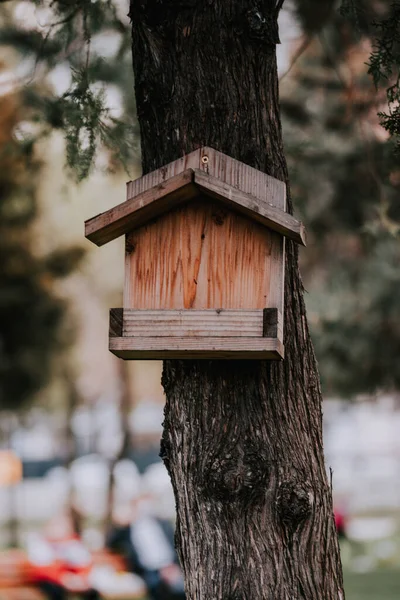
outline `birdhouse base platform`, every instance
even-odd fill
[[[142,310],[118,308],[110,310],[110,323],[109,346],[111,352],[123,359],[227,359],[256,359],[279,360],[284,359],[284,347],[282,341],[282,318],[280,312],[275,308],[245,310],[223,309],[213,309],[197,310],[193,309],[171,310]]]

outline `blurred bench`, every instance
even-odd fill
[[[30,577],[31,572],[29,563],[25,552],[21,550],[9,550],[0,553],[0,600],[46,600],[45,594],[36,586],[32,584]],[[93,558],[94,566],[109,566],[113,568],[118,572],[126,571],[126,566],[124,558],[118,554],[113,554],[106,550],[93,553]],[[127,596],[122,595],[108,596],[106,600],[144,600],[146,593],[144,589],[137,595],[133,597],[131,593]]]

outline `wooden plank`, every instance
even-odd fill
[[[124,312],[123,308],[114,308],[110,310],[109,337],[119,337],[123,335],[123,324]]]
[[[234,210],[238,210],[247,216],[257,221],[263,225],[287,237],[304,246],[306,245],[306,238],[304,225],[282,209],[277,208],[266,202],[256,197],[225,183],[219,179],[197,169],[194,172],[194,183],[205,193],[221,201],[229,206]]]
[[[159,184],[189,168],[194,169],[199,169],[220,180],[274,206],[284,210],[286,206],[286,188],[285,183],[209,147],[203,147],[168,164],[138,179],[127,183],[127,200]]]
[[[201,160],[200,169],[212,176],[259,199],[284,210],[286,209],[286,187],[285,183],[250,166],[220,152],[208,147],[201,148]],[[203,162],[206,157],[208,162]]]
[[[188,169],[200,168],[201,162],[201,149],[198,149],[193,152],[183,156],[174,161],[135,180],[129,181],[126,185],[126,199],[128,200],[145,191],[159,184],[164,182],[168,179],[181,173]]]
[[[198,195],[198,191],[193,184],[194,172],[191,168],[179,174],[164,181],[128,200],[99,215],[90,219],[85,222],[85,236],[97,245],[101,246],[125,233],[131,229],[137,228],[167,210]]]
[[[279,313],[276,308],[267,308],[263,310],[263,331],[262,335],[265,337],[278,337],[278,321]]]
[[[249,337],[263,337],[264,310],[228,310],[222,309],[212,310],[140,310],[124,309],[123,314],[123,325],[120,336],[147,337]],[[266,309],[270,310],[277,315],[277,309]],[[110,323],[112,317],[110,312]],[[277,337],[271,335],[267,337]]]
[[[127,236],[124,308],[141,309],[262,309],[270,306],[278,308],[282,314],[282,237],[277,233],[267,230],[260,224],[225,208],[219,202],[197,199],[168,213],[161,219],[137,230]]]
[[[141,338],[129,337],[115,337],[109,339],[109,348],[112,353],[121,358],[128,359],[153,359],[157,360],[168,359],[250,359],[281,360],[284,356],[283,344],[277,339],[263,338],[252,338],[239,337],[235,338],[207,337],[202,338],[154,337]]]

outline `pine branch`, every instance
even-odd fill
[[[387,86],[386,93],[388,105],[388,111],[378,113],[382,127],[395,139],[397,151],[400,151],[400,3],[394,1],[390,6],[389,14],[387,18],[380,22],[375,21],[374,26],[378,33],[377,37],[375,41],[368,65],[368,73],[372,76],[375,86],[378,89],[383,84]]]

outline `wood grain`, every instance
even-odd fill
[[[238,210],[250,218],[304,246],[306,245],[306,237],[304,225],[292,216],[281,209],[275,207],[265,201],[223,182],[219,179],[197,169],[194,172],[194,182],[200,189],[205,194],[219,200],[234,210]]]
[[[127,200],[145,191],[150,188],[163,182],[187,169],[199,169],[210,175],[259,199],[284,210],[286,209],[286,188],[285,183],[209,147],[202,147],[136,180],[127,183]]]
[[[271,308],[267,308],[263,310],[263,337],[276,337],[282,341],[283,339],[283,320],[282,315],[277,309]]]
[[[222,337],[184,338],[174,337],[148,337],[144,338],[126,337],[111,337],[109,341],[109,348],[112,353],[121,358],[128,359],[195,359],[257,359],[280,360],[284,357],[283,345],[279,340],[270,338]]]
[[[278,313],[277,309],[251,310],[228,310],[224,309],[210,310],[146,310],[120,309],[123,313],[123,323],[119,334],[114,334],[115,329],[110,327],[110,334],[114,337],[130,336],[139,337],[182,337],[186,336],[193,337],[263,337],[276,337],[278,330]],[[265,330],[266,320],[275,326],[276,332],[274,336],[272,329]],[[110,326],[114,317],[113,313],[117,309],[111,309],[110,314]]]
[[[128,235],[126,239],[126,263],[124,308],[147,309],[209,309],[214,308],[237,309],[262,309],[266,307],[277,307],[282,314],[283,261],[282,254],[282,237],[278,234],[267,230],[261,225],[222,207],[220,203],[198,199],[171,212],[155,222],[151,223]]]
[[[124,312],[123,308],[114,308],[110,310],[109,334],[110,337],[118,337],[123,335],[123,326]]]
[[[177,175],[148,189],[119,205],[85,222],[85,236],[96,245],[101,246],[132,229],[139,227],[159,214],[181,203],[189,200],[198,194],[198,190],[192,185],[194,174],[193,170],[189,169]]]

